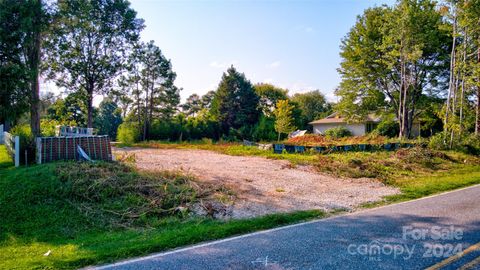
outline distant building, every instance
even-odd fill
[[[328,129],[339,127],[343,127],[347,128],[351,132],[353,136],[362,136],[371,132],[376,128],[378,124],[381,120],[381,118],[375,115],[371,114],[367,115],[365,119],[359,122],[349,123],[346,119],[342,117],[337,113],[333,113],[325,118],[318,120],[313,121],[309,123],[313,126],[313,134],[323,134]],[[411,136],[415,137],[419,136],[420,132],[420,126],[419,122],[414,122],[412,127]]]

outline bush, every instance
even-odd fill
[[[117,134],[117,140],[125,144],[130,144],[134,143],[138,141],[140,137],[140,128],[137,123],[128,122],[124,122],[118,127]]]
[[[21,124],[23,125],[18,125],[14,127],[10,130],[10,133],[14,136],[19,136],[20,142],[20,162],[21,164],[25,164],[25,152],[26,150],[28,160],[28,164],[35,160],[35,140],[32,133],[29,125],[27,124]]]
[[[445,139],[445,134],[444,132],[440,132],[430,137],[429,141],[428,146],[430,149],[440,150],[444,150],[448,148],[448,146],[445,142],[444,137]]]
[[[56,135],[56,127],[60,125],[60,124],[57,120],[47,119],[42,119],[41,122],[41,130],[42,136],[49,137],[57,136]]]
[[[397,137],[399,133],[399,127],[398,123],[392,120],[385,120],[380,122],[374,131],[377,135],[383,136],[390,137],[390,138]]]
[[[324,135],[329,137],[336,138],[340,138],[345,137],[352,136],[352,134],[350,130],[349,130],[345,127],[340,126],[340,127],[331,128],[326,130],[325,129]]]
[[[255,141],[274,141],[276,140],[278,135],[277,134],[274,127],[275,119],[271,117],[267,117],[263,115],[262,114],[259,121],[254,127],[252,136]]]
[[[462,146],[463,146],[465,152],[469,154],[480,155],[480,137],[479,135],[471,134],[469,135],[464,137],[462,142]]]
[[[429,148],[439,150],[449,150],[451,149],[463,152],[469,154],[480,155],[480,137],[474,134],[467,134],[461,137],[455,137],[450,148],[450,137],[451,135],[444,132],[440,132],[431,137],[428,144]]]

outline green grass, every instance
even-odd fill
[[[223,221],[204,217],[195,217],[176,210],[176,206],[182,206],[226,191],[221,187],[202,185],[187,176],[161,173],[150,174],[140,173],[124,164],[99,162],[94,164],[63,162],[17,168],[13,168],[4,147],[0,145],[0,269],[72,269],[95,264],[99,264],[206,241],[265,229],[311,219],[320,218],[333,214],[315,210],[265,216],[252,219]],[[364,206],[368,207],[417,198],[474,184],[480,183],[480,158],[454,152],[431,152],[418,149],[397,152],[347,153],[325,155],[307,154],[277,154],[235,144],[162,144],[152,145],[159,148],[186,148],[205,149],[231,155],[249,155],[288,160],[295,164],[312,164],[321,172],[351,177],[375,176],[388,184],[399,188],[403,194],[386,197],[384,201]],[[49,257],[42,255],[51,249]]]
[[[315,210],[298,212],[287,214],[276,214],[250,219],[225,221],[189,215],[173,210],[178,205],[188,204],[223,190],[191,182],[196,180],[180,175],[164,174],[141,174],[123,164],[98,162],[94,164],[67,162],[60,162],[19,168],[6,167],[0,168],[0,269],[73,269],[89,265],[104,263],[210,240],[241,234],[326,216],[324,212]],[[43,256],[48,250],[52,250],[50,256]],[[0,148],[0,157],[4,156],[4,149]]]
[[[6,145],[0,145],[0,169],[10,167],[14,165],[12,160],[10,156],[8,155],[7,150],[5,146]]]

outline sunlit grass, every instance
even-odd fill
[[[5,145],[0,145],[0,169],[10,167],[14,165],[12,160],[10,156],[8,155],[7,150]]]
[[[18,168],[0,168],[0,269],[74,269],[90,265],[100,264],[201,242],[260,230],[326,216],[325,212],[317,210],[271,215],[251,219],[235,220],[219,220],[196,216],[173,214],[160,215],[147,213],[139,217],[126,221],[104,210],[115,209],[121,210],[134,209],[145,196],[137,192],[151,193],[146,188],[151,186],[149,181],[158,177],[171,183],[165,190],[178,193],[166,197],[166,203],[179,198],[179,194],[190,195],[182,175],[139,175],[135,170],[126,168],[114,163],[79,164],[74,162],[61,162]],[[91,184],[96,185],[94,190],[84,190]],[[135,189],[134,185],[146,185],[145,188]],[[84,195],[92,200],[83,200]],[[117,187],[116,182],[123,185]],[[49,251],[49,256],[43,256]]]

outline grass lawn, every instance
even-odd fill
[[[182,211],[177,207],[194,202],[218,191],[214,187],[202,186],[194,180],[181,175],[163,174],[141,174],[124,164],[99,162],[94,164],[65,162],[17,168],[12,168],[3,146],[0,150],[0,243],[0,269],[73,269],[89,265],[104,263],[196,243],[260,230],[326,216],[324,212],[315,210],[284,214],[278,214],[245,220],[224,221],[192,216]],[[43,256],[50,250],[50,256]]]
[[[12,160],[8,154],[5,145],[0,145],[0,169],[10,167],[14,165],[13,161]]]

